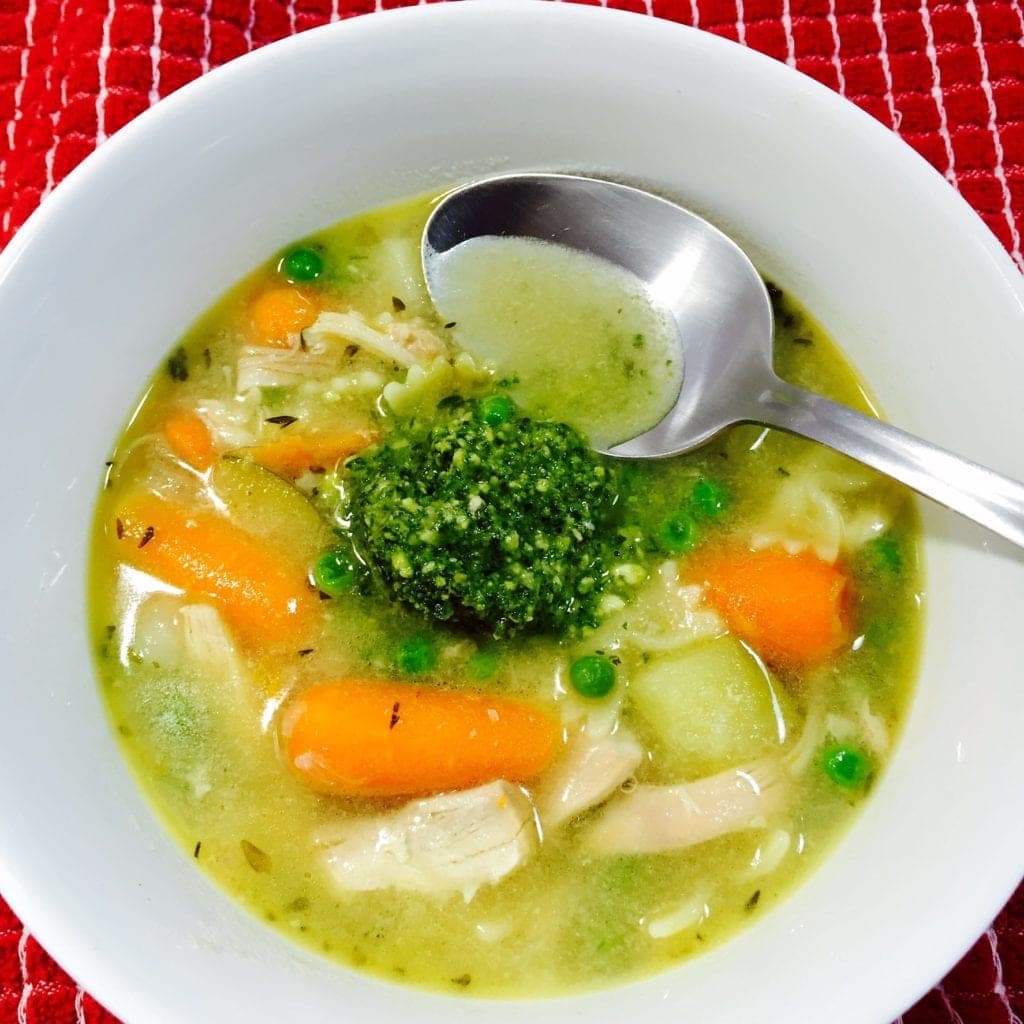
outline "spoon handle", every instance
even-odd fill
[[[859,413],[843,405],[775,378],[758,396],[757,412],[749,418],[815,440],[891,477],[1024,548],[1024,484],[957,455],[884,422]]]

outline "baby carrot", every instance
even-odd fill
[[[294,336],[314,322],[318,314],[317,305],[303,292],[293,287],[275,287],[262,292],[254,301],[250,309],[250,316],[257,343],[278,348],[292,348]]]
[[[191,411],[183,410],[173,413],[165,422],[163,428],[164,435],[173,453],[182,461],[200,471],[208,469],[216,459],[216,453],[210,431],[201,417]]]
[[[289,434],[275,441],[242,449],[239,453],[267,469],[289,480],[294,480],[311,470],[329,470],[342,460],[361,451],[377,440],[377,434],[371,430],[350,430],[308,434]]]
[[[249,642],[292,642],[307,632],[314,618],[317,602],[306,581],[306,567],[212,511],[195,509],[144,494],[121,507],[114,524],[119,556],[132,566],[190,594],[202,597],[218,607],[231,627]]]
[[[284,714],[282,732],[288,761],[311,788],[336,795],[379,797],[420,794],[468,788],[497,778],[520,783],[535,778],[553,759],[561,728],[553,716],[524,701],[446,690],[423,689],[404,684],[343,680],[319,684],[301,694]]]
[[[770,664],[777,667],[808,667],[822,662],[839,649],[849,637],[850,587],[848,578],[840,569],[809,552],[790,554],[775,548],[756,551],[730,549],[685,566],[688,579],[705,582],[708,600],[725,619],[731,631],[747,643]]]

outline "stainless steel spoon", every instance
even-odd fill
[[[608,455],[639,459],[660,458],[692,450],[735,423],[753,422],[779,428],[827,445],[883,473],[1024,547],[1024,484],[954,454],[899,429],[781,380],[772,370],[773,315],[765,285],[748,257],[732,240],[698,215],[655,195],[613,182],[563,174],[517,174],[489,178],[455,189],[438,203],[423,233],[423,265],[428,288],[443,314],[443,294],[438,257],[461,243],[480,236],[526,237],[558,243],[605,259],[628,270],[646,284],[652,301],[674,317],[682,350],[684,376],[677,402],[660,422],[645,433],[607,450]]]

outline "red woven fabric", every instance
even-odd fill
[[[686,23],[737,40],[798,68],[854,101],[913,145],[966,197],[1024,271],[1024,0],[607,0],[606,5]],[[100,143],[151,104],[206,71],[263,44],[329,21],[408,3],[404,0],[9,0],[0,0],[0,247],[5,244],[46,193]],[[1024,1013],[1024,886],[948,978],[901,1018],[902,1024],[1022,1024]],[[61,971],[0,899],[0,1024],[118,1024],[115,1019]]]

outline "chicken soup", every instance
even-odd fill
[[[834,846],[884,772],[908,706],[919,644],[922,591],[918,520],[906,490],[841,456],[773,429],[737,426],[694,454],[645,463],[600,457],[590,443],[644,422],[642,405],[679,383],[660,320],[613,301],[602,274],[561,286],[548,280],[531,301],[530,341],[514,365],[464,351],[460,325],[433,310],[419,268],[419,236],[433,200],[417,199],[342,223],[276,254],[201,317],[158,369],[111,454],[94,524],[90,614],[101,687],[123,750],[149,800],[190,859],[255,914],[305,946],[383,978],[451,993],[513,997],[562,995],[643,977],[710,948],[770,912]],[[856,375],[811,316],[775,287],[776,369],[786,379],[871,413],[870,401]],[[510,316],[524,276],[487,265],[492,308],[473,310],[473,332],[515,338]],[[551,352],[574,370],[571,388],[551,380]]]

